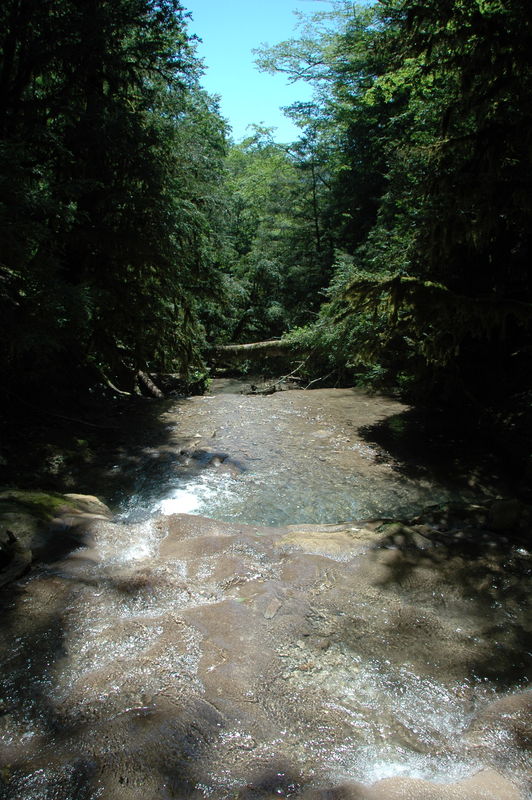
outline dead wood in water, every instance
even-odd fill
[[[291,380],[296,383],[304,379],[296,375],[297,371],[303,366],[308,359],[303,360],[305,361],[299,362],[295,369],[290,373],[281,377],[273,383],[268,385],[262,389],[259,389],[255,386],[251,385],[251,391],[247,394],[256,394],[267,395],[275,393],[283,383]]]

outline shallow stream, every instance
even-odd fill
[[[373,430],[381,428],[381,435],[399,444],[408,422],[406,407],[397,401],[351,389],[333,389],[281,392],[268,396],[241,394],[245,384],[227,380],[216,380],[211,395],[190,398],[172,406],[163,417],[169,438],[163,447],[146,448],[136,467],[131,468],[135,476],[118,503],[123,519],[145,519],[157,513],[200,513],[220,520],[269,525],[309,523],[329,523],[383,516],[409,516],[429,504],[475,497],[479,490],[473,473],[466,477],[468,454],[463,454],[462,473],[452,462],[436,464],[423,469],[377,444]],[[431,443],[424,441],[424,450],[430,453]]]
[[[351,799],[517,800],[530,795],[531,701],[527,690],[531,676],[530,551],[501,536],[470,534],[464,526],[438,537],[355,520],[407,516],[427,505],[454,499],[472,502],[483,488],[490,467],[478,471],[475,460],[401,458],[393,444],[404,430],[406,409],[398,402],[344,389],[248,396],[225,391],[234,387],[221,382],[211,396],[181,400],[166,408],[160,422],[164,435],[155,445],[138,434],[134,457],[126,452],[108,468],[109,493],[120,507],[117,519],[93,522],[85,546],[35,570],[3,593],[2,668],[0,683],[0,796],[13,800],[149,800],[171,798],[256,800],[277,797]],[[384,788],[364,788],[385,778],[393,782]],[[401,775],[419,781],[401,785]]]

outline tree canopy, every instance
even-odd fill
[[[210,98],[201,90],[199,65],[186,29],[186,14],[177,0],[6,0],[0,11],[0,216],[0,311],[5,329],[0,355],[3,374],[10,391],[41,385],[91,384],[96,376],[129,389],[137,369],[183,368],[197,360],[201,337],[195,310],[204,297],[216,293],[216,238],[212,221],[217,212],[221,166],[225,145],[225,128]]]
[[[532,185],[530,104],[532,65],[531,12],[526,3],[510,0],[448,0],[383,0],[370,9],[339,2],[334,12],[320,14],[299,40],[283,43],[261,54],[260,62],[265,69],[282,71],[294,78],[305,76],[317,86],[312,120],[297,106],[292,111],[317,138],[316,149],[329,150],[330,182],[320,205],[337,253],[337,268],[318,322],[310,329],[293,334],[313,341],[324,359],[372,376],[379,375],[416,385],[422,394],[451,387],[453,392],[480,398],[529,389],[531,304],[530,247]]]
[[[201,68],[187,26],[186,9],[176,0],[6,0],[0,11],[0,310],[4,324],[0,363],[10,395],[34,389],[46,378],[60,389],[99,382],[129,389],[138,371],[203,369],[206,345],[285,336],[311,353],[305,368],[341,379],[394,387],[424,400],[467,397],[473,403],[501,405],[507,396],[528,396],[532,349],[530,264],[532,198],[532,13],[526,0],[381,0],[370,7],[339,0],[332,9],[301,20],[300,36],[257,53],[260,68],[312,83],[315,98],[286,110],[302,129],[298,142],[278,144],[269,129],[257,127],[243,143],[231,143],[215,102],[201,89]]]

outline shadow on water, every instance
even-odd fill
[[[95,403],[71,412],[72,416],[41,416],[30,412],[17,424],[2,432],[2,448],[0,464],[0,484],[15,486],[20,489],[33,489],[37,486],[46,491],[83,493],[96,495],[113,507],[125,496],[142,488],[143,482],[166,481],[179,459],[179,444],[176,440],[173,428],[163,418],[164,412],[185,402],[185,398],[175,397],[160,401],[147,398],[126,398],[101,405]]]
[[[64,655],[65,633],[62,620],[60,596],[51,594],[38,613],[29,614],[20,625],[26,598],[26,587],[10,587],[0,592],[0,604],[2,611],[1,646],[2,658],[0,684],[2,702],[0,724],[14,732],[4,745],[0,766],[0,797],[7,798],[30,796],[39,797],[44,796],[45,787],[38,787],[42,764],[34,751],[33,738],[48,742],[61,735],[61,723],[49,699],[55,665]],[[70,789],[80,798],[90,798],[92,791],[90,777],[80,764],[74,763],[71,775],[74,785],[64,788],[68,798]],[[24,766],[29,756],[34,758],[34,775],[28,775]]]
[[[294,769],[282,761],[277,762],[273,761],[269,765],[261,770],[256,770],[249,783],[238,791],[235,796],[237,800],[261,800],[274,797],[291,798],[299,795],[305,783],[303,777]]]
[[[392,530],[373,547],[377,560],[385,550],[391,551],[375,583],[380,589],[404,596],[406,602],[413,603],[422,617],[424,608],[430,612],[460,617],[466,623],[469,616],[479,621],[475,635],[490,643],[489,650],[479,652],[468,664],[470,680],[493,681],[500,691],[527,684],[532,675],[532,631],[529,626],[532,561],[529,552],[511,544],[506,537],[477,529],[434,532],[426,536],[404,525],[390,525]]]
[[[57,577],[57,568],[44,566],[35,580],[40,581],[42,602],[27,603],[24,587],[0,592],[5,657],[0,678],[0,715],[13,717],[11,728],[20,731],[20,741],[12,741],[0,765],[0,796],[10,800],[92,800],[98,797],[128,797],[199,798],[205,795],[198,787],[209,784],[209,760],[224,721],[213,706],[196,696],[168,700],[162,695],[137,708],[104,712],[98,720],[68,713],[54,699],[54,681],[68,650],[68,627],[64,613],[87,578],[78,575]],[[227,451],[195,448],[164,420],[163,411],[182,402],[174,398],[169,402],[136,401],[90,417],[94,428],[80,439],[78,423],[66,424],[42,474],[43,487],[96,494],[113,506],[131,492],[149,494],[155,486],[170,483],[178,466],[186,474],[186,459],[191,459],[190,470],[228,459]],[[384,538],[381,547],[399,554],[390,562],[378,588],[409,594],[417,572],[429,568],[484,618],[483,635],[494,643],[490,656],[470,664],[472,676],[497,680],[502,689],[522,682],[529,666],[527,651],[532,647],[531,634],[523,628],[517,615],[511,626],[499,610],[526,605],[523,575],[530,573],[530,563],[516,552],[504,553],[509,543],[493,538],[482,541],[443,532],[431,547],[420,546],[420,537],[405,528]],[[466,445],[450,424],[438,431],[413,412],[405,412],[359,430],[367,441],[375,442],[397,459],[396,471],[410,477],[434,476],[441,483],[479,486],[491,485],[497,476],[494,464],[479,445]],[[248,800],[302,795],[303,779],[285,764],[263,764],[250,771],[250,782],[238,791],[228,785],[226,795]],[[150,588],[148,577],[100,578],[101,585],[130,597]],[[85,543],[82,532],[75,532],[43,560],[50,564]]]
[[[51,564],[65,558],[74,551],[87,546],[91,543],[91,536],[86,525],[69,526],[65,523],[56,523],[38,531],[34,536],[30,545],[34,559],[45,564]]]
[[[378,445],[382,450],[382,459],[386,460],[391,455],[395,460],[394,471],[408,478],[415,479],[427,478],[452,489],[470,489],[481,491],[508,493],[508,483],[512,483],[515,491],[515,479],[511,463],[503,463],[494,446],[468,424],[468,420],[440,410],[412,408],[390,416],[376,423],[358,428],[358,433],[366,442]]]
[[[36,578],[41,584],[42,605],[33,606],[21,625],[21,609],[25,603],[27,588],[17,585],[0,591],[0,606],[2,610],[0,696],[0,737],[2,741],[0,760],[0,797],[4,800],[91,800],[98,797],[135,797],[149,785],[153,786],[156,796],[180,799],[201,796],[196,793],[204,778],[204,760],[222,725],[221,715],[211,705],[196,697],[161,705],[156,698],[143,707],[104,712],[97,721],[91,713],[70,715],[54,697],[54,685],[63,660],[68,657],[68,639],[65,614],[71,601],[71,593],[79,587],[72,581],[60,581],[44,569]],[[47,590],[48,580],[54,585]]]
[[[88,800],[102,796],[125,797],[144,790],[144,780],[156,787],[156,796],[181,799],[204,796],[197,788],[205,779],[204,764],[222,723],[216,711],[197,697],[161,711],[156,700],[143,709],[122,715],[124,728],[117,733],[113,717],[103,718],[95,725],[93,719],[71,718],[54,699],[54,685],[63,660],[68,657],[68,628],[64,616],[78,589],[89,580],[84,576],[57,575],[57,562],[88,543],[85,529],[40,532],[33,543],[42,566],[34,572],[29,582],[41,585],[42,603],[30,602],[26,584],[15,584],[0,590],[0,736],[4,742],[0,759],[0,797],[6,800]],[[148,495],[153,488],[170,482],[176,468],[192,458],[191,469],[207,466],[211,460],[229,461],[228,453],[190,448],[188,439],[178,440],[174,427],[162,419],[165,411],[186,401],[174,397],[169,401],[133,400],[102,409],[78,410],[79,418],[57,420],[55,427],[36,419],[14,432],[12,444],[4,439],[9,457],[1,467],[0,481],[21,488],[39,486],[50,491],[94,494],[113,507],[132,492]],[[110,579],[111,588],[131,596],[144,588]],[[264,795],[274,783],[263,778],[260,796]],[[161,740],[173,758],[162,758]],[[97,727],[100,741],[95,742],[91,728]]]

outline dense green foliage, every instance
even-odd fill
[[[394,381],[426,397],[433,393],[490,403],[530,389],[532,291],[530,269],[532,218],[532,13],[527,3],[519,0],[383,0],[370,10],[339,2],[335,13],[319,15],[298,41],[284,43],[261,54],[262,67],[308,78],[318,87],[313,120],[300,118],[317,137],[317,148],[329,148],[331,169],[328,191],[323,192],[321,207],[338,254],[336,272],[319,319],[311,328],[292,332],[291,337],[313,348],[318,364],[370,380]]]
[[[214,225],[220,172],[225,143],[223,125],[199,85],[198,66],[186,30],[184,12],[177,0],[5,0],[0,11],[0,313],[4,327],[0,353],[0,366],[9,397],[45,386],[59,393],[103,381],[130,389],[138,369],[183,369],[198,360],[202,334],[194,312],[204,296],[216,292]]]
[[[5,332],[0,349],[0,364],[10,398],[47,382],[59,391],[101,383],[131,389],[138,371],[186,371],[189,366],[202,369],[206,344],[286,336],[306,352],[308,376],[394,386],[424,399],[457,399],[500,408],[510,396],[528,398],[532,364],[530,255],[532,228],[532,14],[526,0],[381,0],[371,8],[344,1],[302,23],[299,38],[259,52],[260,68],[312,82],[316,99],[287,109],[302,129],[298,143],[276,144],[271,130],[257,127],[245,142],[229,145],[214,103],[200,88],[200,68],[187,32],[185,11],[177,0],[7,0],[0,11],[0,308]]]
[[[322,297],[317,293],[327,282],[326,278],[330,255],[327,239],[321,228],[322,221],[316,206],[316,174],[301,157],[300,147],[275,144],[269,130],[256,127],[254,135],[230,148],[226,164],[225,188],[227,195],[224,234],[225,248],[223,260],[227,303],[212,314],[208,327],[212,337],[230,341],[247,341],[278,336],[295,324],[305,322],[317,313]]]

